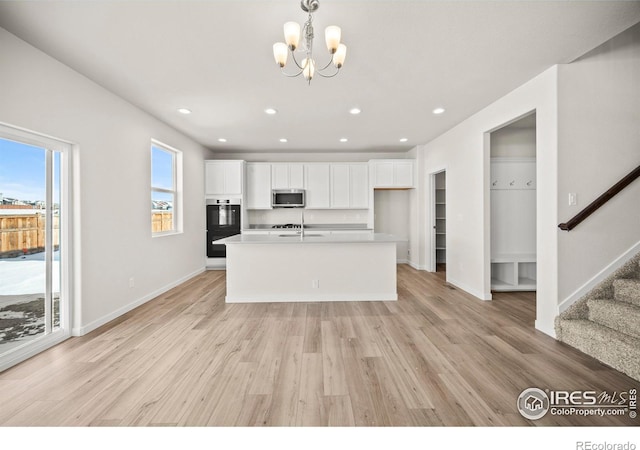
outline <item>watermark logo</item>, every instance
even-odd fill
[[[632,419],[637,418],[637,389],[619,392],[615,391],[611,392],[606,391],[580,390],[569,391],[565,390],[543,390],[536,388],[528,388],[521,393],[517,401],[517,408],[522,416],[531,420],[537,420],[543,417],[548,413],[558,416],[578,415],[583,416],[622,416],[627,415]]]
[[[540,389],[536,388],[528,388],[523,391],[518,398],[517,405],[520,414],[524,417],[531,420],[536,420],[541,418],[546,415],[549,409],[550,403],[549,399],[546,393]]]

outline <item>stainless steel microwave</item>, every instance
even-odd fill
[[[301,208],[305,206],[305,190],[301,189],[279,189],[275,190],[272,190],[272,207],[277,208]]]

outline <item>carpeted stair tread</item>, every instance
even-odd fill
[[[640,338],[640,307],[624,302],[605,299],[589,299],[587,303],[589,308],[589,320],[605,326],[622,333],[638,338]]]
[[[562,341],[639,381],[640,381],[640,339],[619,332],[607,327],[588,320],[560,320],[559,324],[562,330]]]
[[[640,279],[627,279],[621,278],[613,281],[614,296],[615,300],[633,304],[640,307]]]

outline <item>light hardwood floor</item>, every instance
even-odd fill
[[[398,267],[398,302],[224,304],[225,272],[208,271],[84,337],[73,338],[17,366],[0,374],[0,425],[81,426],[185,425],[190,426],[303,426],[584,425],[638,425],[626,417],[558,417],[549,415],[538,421],[526,421],[516,410],[516,399],[524,388],[626,391],[639,383],[534,329],[535,301],[532,293],[496,294],[493,302],[483,302],[445,284],[443,273],[431,274],[402,265]]]

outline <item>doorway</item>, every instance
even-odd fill
[[[70,148],[68,144],[11,127],[0,125],[0,250],[0,371],[5,369],[59,342],[70,335],[69,258],[70,254],[69,241],[68,167]]]
[[[447,254],[446,225],[446,170],[441,170],[430,175],[431,197],[431,240],[430,271],[435,272],[446,272]]]
[[[536,291],[537,267],[536,256],[536,116],[534,112],[490,133],[490,252],[491,292]]]

